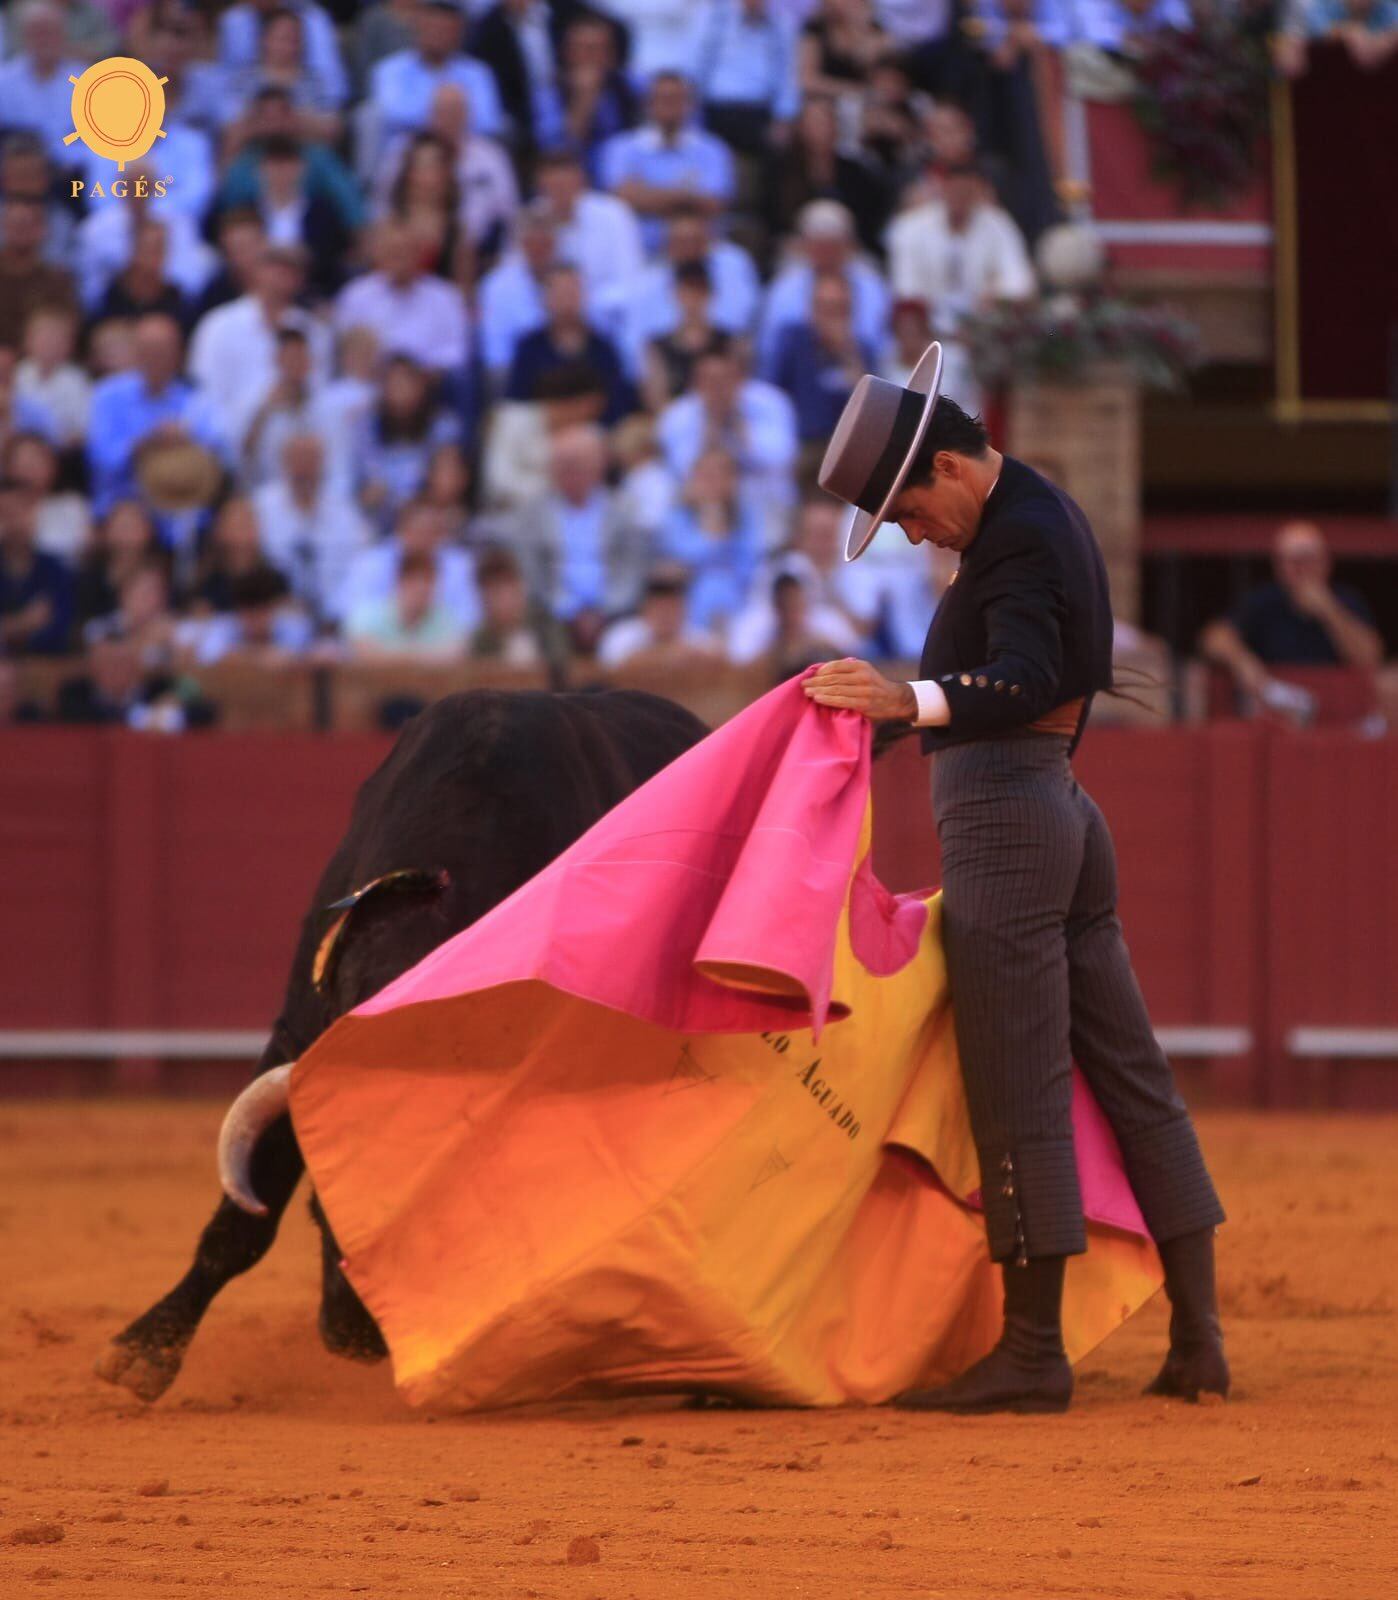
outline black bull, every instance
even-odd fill
[[[473,691],[443,698],[411,722],[357,795],[348,831],[325,870],[301,929],[283,1004],[257,1073],[296,1060],[337,1019],[499,903],[553,859],[619,801],[700,739],[707,730],[692,714],[658,697],[630,690],[558,694]],[[288,1115],[269,1125],[253,1151],[250,1178],[267,1215],[254,1217],[225,1197],[200,1237],[192,1266],[178,1285],[110,1342],[97,1363],[99,1375],[150,1401],[171,1385],[205,1311],[222,1288],[265,1256],[305,1166]],[[387,1354],[380,1331],[339,1269],[340,1252],[315,1198],[311,1206],[321,1229],[323,1287],[319,1326],[324,1343],[335,1353],[370,1361]],[[334,904],[390,874],[392,880],[356,901],[334,945],[333,960],[315,981],[316,956],[339,913]]]

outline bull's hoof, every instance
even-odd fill
[[[125,1388],[142,1401],[152,1402],[160,1398],[172,1385],[182,1366],[183,1352],[177,1349],[145,1347],[113,1340],[98,1357],[94,1369],[97,1376],[114,1385]]]
[[[364,1364],[374,1364],[387,1358],[388,1350],[380,1330],[370,1315],[356,1299],[353,1306],[338,1308],[333,1317],[322,1310],[318,1325],[323,1345],[328,1352],[338,1357]]]

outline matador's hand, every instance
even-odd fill
[[[889,680],[868,663],[851,657],[823,664],[802,683],[807,697],[824,706],[857,711],[873,722],[912,721],[917,717],[917,700],[910,683]]]

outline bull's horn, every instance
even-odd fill
[[[285,1064],[263,1073],[244,1089],[229,1108],[221,1128],[218,1143],[218,1168],[221,1185],[226,1195],[244,1211],[257,1216],[267,1216],[267,1209],[253,1190],[250,1171],[253,1152],[260,1137],[267,1127],[288,1109],[291,1064]]]

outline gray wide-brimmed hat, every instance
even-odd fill
[[[847,401],[825,453],[817,478],[821,487],[853,508],[846,534],[845,561],[853,561],[867,548],[899,493],[932,418],[940,387],[943,363],[942,345],[934,340],[920,358],[904,387],[869,374],[862,376]]]

